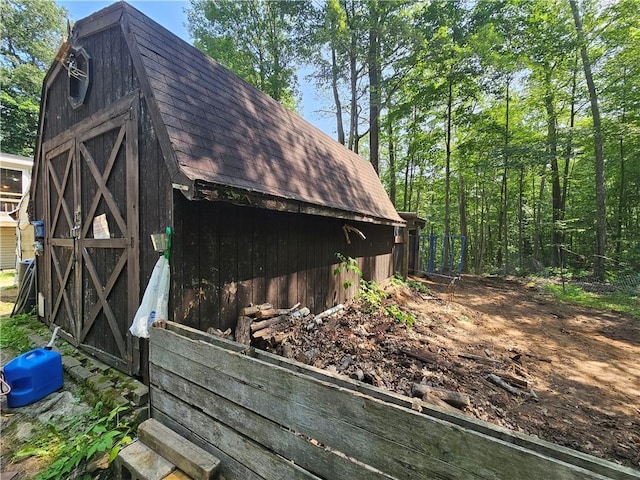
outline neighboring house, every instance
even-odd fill
[[[19,206],[24,194],[28,197],[33,162],[31,158],[5,153],[0,153],[0,269],[14,269],[19,261],[33,257],[33,230],[27,219],[18,216]],[[16,212],[12,215],[17,219],[12,218],[11,212]]]
[[[299,302],[317,313],[355,294],[359,282],[345,290],[343,272],[335,275],[336,253],[357,259],[366,279],[383,280],[393,275],[394,227],[405,224],[396,212],[371,164],[124,2],[119,2],[77,22],[46,76],[43,89],[32,197],[34,218],[44,220],[44,255],[38,258],[38,287],[44,299],[45,321],[62,327],[62,335],[110,364],[133,373],[144,372],[146,357],[137,350],[140,344],[128,331],[158,256],[151,246],[150,235],[173,228],[169,319],[201,330],[234,328],[241,307],[266,302],[285,308]]]

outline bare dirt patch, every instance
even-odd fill
[[[415,383],[468,395],[470,402],[463,412],[480,419],[635,468],[640,466],[640,321],[621,315],[561,304],[514,280],[466,277],[456,285],[454,298],[449,303],[445,284],[424,280],[432,294],[419,293],[405,286],[389,286],[390,297],[384,302],[394,302],[417,317],[412,329],[384,315],[368,313],[357,301],[342,313],[308,332],[305,322],[296,324],[294,334],[272,351],[406,395]],[[519,394],[510,393],[487,380],[490,373],[510,377],[520,383]],[[402,351],[422,351],[427,358],[423,362]]]

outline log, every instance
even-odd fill
[[[451,412],[458,412],[460,411],[434,395],[427,393],[423,395],[414,395],[422,399],[422,401],[431,405],[437,406],[446,411]],[[412,407],[413,409],[413,404]]]
[[[250,329],[252,333],[286,321],[290,318],[286,315],[282,315],[275,317],[262,321],[254,322],[250,325]]]
[[[291,314],[292,319],[293,318],[302,318],[308,316],[310,313],[310,309],[306,307],[303,308]]]
[[[519,395],[521,392],[507,383],[503,380],[497,375],[493,374],[490,374],[486,377],[489,381],[502,388],[510,393],[514,395]]]
[[[291,326],[291,322],[282,322],[275,324],[252,333],[252,339],[268,339],[280,333],[287,331]]]
[[[462,410],[470,405],[470,400],[468,396],[461,393],[444,389],[440,389],[421,384],[413,384],[412,389],[412,396],[423,396],[428,395],[435,396],[441,400],[452,406]]]
[[[243,316],[247,317],[251,316],[255,316],[256,314],[259,310],[258,306],[247,306],[249,307],[245,307],[240,310],[240,315]]]
[[[273,308],[272,304],[268,303],[263,303],[265,304],[255,305],[251,305],[240,310],[240,315],[245,316],[252,316],[256,315],[258,311],[271,309]]]
[[[300,307],[300,302],[297,302],[293,307],[286,309],[277,309],[279,315],[284,315],[292,313]]]
[[[499,361],[494,359],[477,355],[466,353],[459,353],[458,356],[459,357],[471,360],[480,363],[488,365],[495,365],[496,363],[500,363]]]
[[[322,312],[314,317],[314,321],[320,320],[324,318],[332,315],[344,309],[345,308],[343,304],[339,304]]]
[[[235,338],[238,343],[241,343],[246,345],[250,345],[251,338],[251,334],[250,329],[253,319],[248,316],[239,316],[235,332]]]
[[[501,373],[497,375],[511,385],[518,388],[525,389],[525,391],[528,387],[528,381],[513,376],[509,374],[503,373]]]
[[[437,363],[438,359],[437,355],[429,351],[423,349],[419,350],[412,349],[405,347],[400,347],[399,352],[408,356],[419,360],[426,363]]]
[[[262,319],[271,318],[280,315],[279,311],[280,310],[271,308],[272,309],[260,310],[255,314],[256,318]]]

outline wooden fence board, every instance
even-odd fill
[[[606,478],[623,479],[640,479],[640,472],[581,452],[479,420],[460,413],[446,411],[436,406],[423,404],[423,414],[448,422],[503,441],[508,444],[516,445],[540,454],[602,475]],[[226,339],[210,335],[204,332],[170,322],[166,328],[188,338],[212,344],[234,352],[242,352],[254,358],[324,381],[329,381],[337,385],[389,403],[410,409],[413,401],[405,396],[398,394],[314,367],[302,364],[271,353],[251,348]]]
[[[602,478],[606,477],[489,436],[336,386],[329,377],[324,381],[210,344],[190,340],[169,331],[152,329],[152,362],[174,370],[177,375],[182,375],[210,389],[229,390],[222,395],[287,427],[316,439],[366,463],[401,478],[415,478],[419,474],[440,478],[550,478],[564,479]],[[610,468],[616,475],[609,478],[638,478],[631,469]],[[234,383],[233,388],[224,386]]]
[[[151,409],[151,416],[180,435],[212,454],[221,461],[219,473],[220,480],[265,480],[265,478],[253,472],[236,460],[220,450],[207,441],[197,435],[187,427],[178,422],[185,419],[177,419],[164,413],[153,406]]]
[[[154,408],[173,418],[181,419],[181,423],[186,426],[197,435],[206,440],[229,456],[234,458],[252,471],[268,479],[307,480],[320,480],[318,477],[306,471],[283,457],[277,455],[262,447],[252,440],[239,434],[232,429],[218,422],[212,422],[210,418],[199,410],[192,407],[176,397],[166,392],[155,389],[153,397]]]
[[[152,364],[151,370],[156,386],[152,386],[152,393],[161,389],[201,409],[203,413],[215,420],[223,422],[230,428],[289,459],[295,459],[296,463],[307,470],[320,476],[333,479],[344,478],[359,480],[393,479],[393,477],[386,475],[363,464],[352,461],[336,452],[310,442],[308,438],[286,429],[266,418],[240,406],[231,401],[165,370]]]

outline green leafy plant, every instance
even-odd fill
[[[374,281],[369,281],[361,280],[360,282],[359,297],[368,311],[374,311],[381,307],[383,300],[387,298],[388,294]]]
[[[108,464],[113,461],[122,447],[128,444],[132,441],[130,434],[132,427],[122,416],[128,407],[117,407],[113,409],[106,415],[101,415],[103,407],[102,402],[98,402],[94,408],[87,423],[81,422],[81,428],[61,431],[49,424],[47,435],[39,436],[37,442],[27,446],[16,453],[15,458],[34,456],[46,458],[56,458],[47,469],[38,475],[35,480],[44,480],[68,478],[72,472],[76,473],[96,455],[108,453]]]
[[[374,281],[369,281],[361,280],[360,285],[359,296],[366,311],[373,312],[380,310],[397,321],[406,325],[411,328],[415,321],[413,315],[404,311],[396,304],[385,306],[382,302],[388,298],[388,294]]]
[[[585,291],[577,286],[569,284],[564,287],[549,282],[544,288],[561,302],[576,304],[588,307],[618,312],[630,315],[637,319],[640,319],[640,297],[626,294],[622,292],[618,292],[606,294],[598,294]]]
[[[351,257],[346,257],[339,252],[335,254],[335,255],[339,262],[338,266],[334,268],[333,272],[334,276],[340,275],[344,271],[353,273],[360,279],[362,275],[362,271],[359,267],[356,259]],[[342,286],[345,290],[352,286],[353,282],[349,279],[348,279],[343,282]]]
[[[402,311],[399,306],[395,304],[385,307],[385,312],[397,321],[404,324],[408,327],[412,327],[415,321],[415,317],[410,313]]]
[[[393,285],[405,286],[420,293],[430,294],[429,288],[421,282],[410,280],[397,274],[392,278],[391,283]]]

